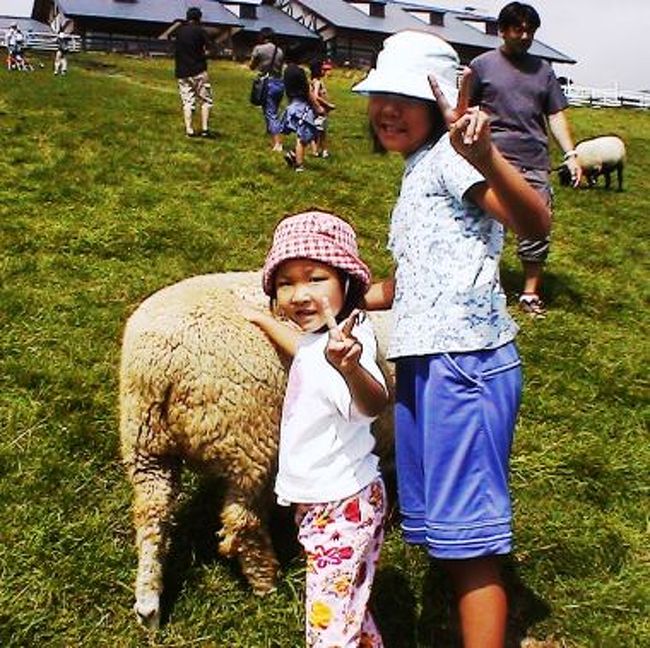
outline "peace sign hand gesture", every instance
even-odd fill
[[[358,368],[363,347],[360,341],[353,336],[351,332],[360,315],[360,311],[355,309],[344,322],[340,329],[336,321],[328,299],[324,297],[321,302],[320,306],[328,328],[328,341],[325,350],[325,355],[329,363],[345,376]]]
[[[444,95],[434,75],[430,74],[428,78],[430,86],[442,115],[449,131],[451,144],[458,153],[476,166],[488,160],[490,155],[492,146],[488,115],[477,106],[469,107],[469,100],[472,77],[472,71],[467,67],[463,72],[456,107],[452,107]]]

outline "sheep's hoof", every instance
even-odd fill
[[[140,624],[149,630],[158,630],[160,623],[160,610],[159,595],[151,594],[137,600],[134,606],[134,611]]]
[[[277,591],[277,588],[275,584],[265,584],[261,585],[257,585],[252,588],[253,594],[260,597],[264,597],[269,595]]]
[[[218,546],[218,550],[220,554],[225,557],[232,558],[238,555],[239,549],[239,543],[234,535],[227,535],[229,536],[222,535],[222,539]]]

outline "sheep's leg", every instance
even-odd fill
[[[173,507],[178,493],[180,468],[177,463],[153,457],[145,458],[141,457],[137,462],[132,478],[135,496],[134,501],[134,518],[138,556],[138,566],[135,589],[135,599],[134,609],[140,623],[150,629],[157,629],[160,621],[160,601],[163,585],[163,566],[169,546],[170,529]]]
[[[603,171],[603,172],[605,176],[605,187],[608,191],[609,190],[611,185],[611,171],[612,170],[608,169]]]
[[[267,523],[267,516],[259,511],[255,503],[260,501],[260,493],[246,494],[231,487],[226,494],[226,501],[221,516],[223,527],[219,534],[222,539],[218,550],[223,556],[237,557],[244,575],[256,595],[265,595],[275,588],[279,565],[272,545]],[[264,508],[271,508],[269,502]]]
[[[622,191],[623,187],[623,168],[622,164],[619,163],[616,168],[617,174],[618,191]]]

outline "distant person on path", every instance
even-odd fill
[[[287,63],[284,73],[284,82],[285,90],[289,103],[282,117],[283,133],[295,133],[296,137],[295,150],[285,153],[285,162],[298,173],[304,171],[304,162],[306,149],[317,137],[318,133],[316,125],[316,112],[315,101],[311,93],[307,76],[303,68],[299,65],[300,57],[300,46],[296,44],[288,49],[286,57]]]
[[[18,22],[12,22],[5,34],[4,43],[7,49],[7,60],[6,62],[8,70],[18,70],[23,69],[24,61],[23,52],[25,40],[24,35],[17,23]]]
[[[67,62],[67,54],[69,50],[69,37],[62,28],[60,29],[56,37],[56,50],[54,64],[54,75],[63,75],[67,74],[68,65]]]
[[[295,325],[291,327],[269,314],[252,310],[246,316],[265,332],[291,362],[280,427],[279,463],[275,489],[279,505],[294,505],[299,540],[307,557],[305,615],[306,645],[310,647],[348,647],[381,648],[383,642],[367,605],[383,540],[386,509],[386,492],[373,449],[375,442],[369,425],[388,403],[387,385],[377,362],[377,343],[369,319],[357,310],[370,283],[370,271],[358,254],[355,232],[350,225],[332,213],[309,211],[284,218],[277,226],[263,269],[263,288],[278,312]]]
[[[406,162],[399,194],[392,212],[388,244],[395,262],[394,277],[373,284],[364,298],[369,310],[393,308],[388,358],[395,362],[395,442],[398,494],[404,540],[424,547],[448,573],[455,589],[464,648],[504,648],[508,603],[499,558],[512,551],[512,513],[509,489],[509,461],[522,387],[521,363],[515,342],[517,327],[506,309],[506,299],[498,278],[505,225],[521,235],[543,237],[548,231],[551,216],[543,200],[492,145],[488,115],[468,105],[468,78],[464,77],[460,93],[455,89],[459,58],[449,44],[431,33],[405,30],[386,39],[374,69],[353,90],[369,96],[368,113],[377,148],[402,154]]]
[[[503,44],[497,49],[477,57],[469,64],[474,76],[470,104],[478,105],[490,115],[494,143],[507,160],[515,166],[550,205],[552,196],[549,175],[550,164],[546,120],[554,138],[564,153],[564,160],[569,164],[574,188],[579,185],[581,174],[565,112],[568,102],[550,65],[545,61],[528,53],[540,23],[539,15],[532,6],[514,1],[502,8],[498,18],[498,27]],[[524,270],[524,285],[519,300],[520,309],[534,317],[544,317],[546,312],[541,296],[543,268],[548,255],[551,236],[539,240],[518,238],[518,254]]]
[[[262,74],[268,74],[267,90],[262,107],[267,131],[271,138],[272,150],[278,152],[282,152],[282,126],[280,118],[280,106],[284,93],[284,83],[282,77],[282,71],[284,63],[284,52],[275,42],[275,34],[272,28],[265,27],[260,30],[259,42],[252,50],[249,66],[252,70],[257,70]]]
[[[310,90],[313,101],[315,105],[317,114],[315,120],[317,131],[316,139],[312,143],[312,152],[316,157],[329,158],[329,152],[327,143],[328,115],[336,106],[329,101],[328,92],[324,80],[326,75],[331,66],[326,64],[320,59],[316,59],[310,63]]]
[[[186,14],[186,22],[177,29],[173,37],[175,41],[175,74],[182,103],[185,132],[190,138],[196,134],[193,125],[193,115],[196,108],[197,101],[200,102],[200,116],[201,128],[199,135],[203,137],[212,137],[209,128],[209,122],[210,112],[213,105],[213,96],[207,70],[207,56],[210,45],[209,37],[200,24],[203,15],[199,7],[189,7]]]

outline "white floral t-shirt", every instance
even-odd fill
[[[506,310],[506,298],[499,281],[499,263],[504,237],[502,225],[464,197],[469,188],[484,180],[483,176],[453,149],[446,134],[434,145],[421,149],[408,158],[398,199],[392,213],[388,246],[396,263],[393,321],[388,357],[392,358],[448,352],[460,352],[496,348],[514,339],[518,328]]]

